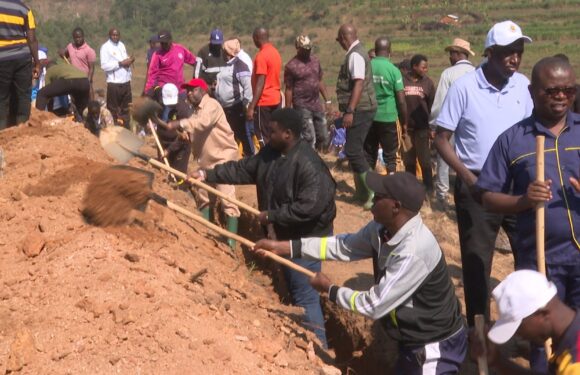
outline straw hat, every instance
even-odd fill
[[[455,38],[450,46],[447,46],[445,49],[446,52],[455,51],[457,51],[475,56],[475,54],[470,48],[470,44],[469,42],[459,38]]]

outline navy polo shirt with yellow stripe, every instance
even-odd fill
[[[530,183],[536,180],[536,135],[545,135],[545,180],[552,180],[551,188],[553,198],[545,204],[545,236],[546,264],[551,265],[580,265],[580,194],[576,193],[569,181],[570,177],[580,178],[580,115],[569,111],[565,126],[557,137],[535,119],[534,115],[511,127],[498,137],[488,156],[477,182],[478,187],[488,191],[508,194],[512,190],[514,195],[524,195]],[[517,268],[536,268],[535,209],[530,209],[517,214],[516,235]]]
[[[30,58],[31,54],[27,42],[27,32],[36,28],[34,17],[30,9],[19,0],[0,0],[0,61],[7,61],[26,58]]]

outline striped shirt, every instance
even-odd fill
[[[0,0],[0,61],[6,61],[30,57],[31,55],[27,42],[27,31],[35,29],[35,20],[31,10],[19,0]]]

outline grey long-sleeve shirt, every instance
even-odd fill
[[[387,318],[388,330],[393,337],[406,344],[419,344],[441,340],[457,332],[463,325],[459,302],[455,294],[444,257],[438,244],[432,233],[423,223],[419,213],[389,239],[385,239],[385,228],[372,220],[357,233],[321,238],[306,238],[292,242],[292,256],[312,259],[350,261],[375,257],[378,272],[375,285],[367,291],[356,291],[350,288],[333,286],[329,292],[329,298],[344,308],[361,314],[373,319]]]
[[[237,57],[234,57],[228,61],[226,67],[220,68],[220,71],[217,76],[217,84],[215,94],[216,98],[225,109],[241,102],[244,106],[250,103],[252,99],[251,74],[251,71],[247,64]]]

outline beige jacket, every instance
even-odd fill
[[[234,138],[234,134],[227,120],[224,112],[218,101],[210,97],[206,94],[202,99],[197,109],[191,117],[180,121],[182,128],[190,134],[192,145],[192,153],[194,158],[198,160],[200,168],[213,168],[215,165],[234,160],[238,160],[239,156],[238,152],[238,148]]]

